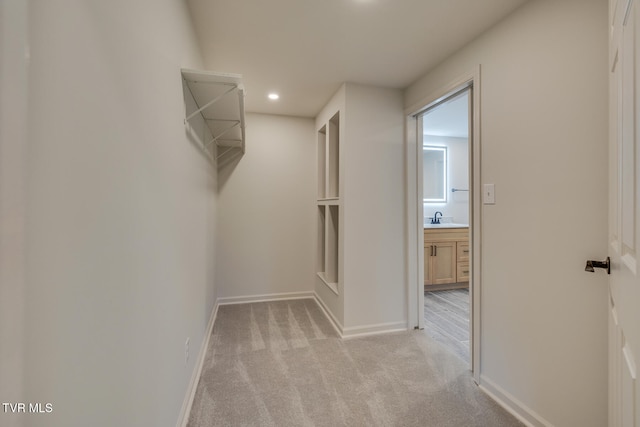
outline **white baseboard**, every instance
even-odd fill
[[[218,310],[219,304],[216,303],[213,308],[205,334],[206,334],[198,354],[198,358],[195,363],[191,378],[178,420],[177,427],[186,427],[188,422],[191,409],[201,374],[206,353],[209,343]]]
[[[316,301],[334,328],[341,339],[348,339],[373,335],[388,333],[405,331],[408,329],[406,321],[391,322],[371,325],[360,326],[345,328],[326,305],[318,295],[317,293],[313,293]]]
[[[346,339],[361,337],[397,332],[403,332],[408,330],[407,321],[399,321],[397,322],[391,322],[369,325],[360,326],[345,328],[343,330],[343,338]]]
[[[217,305],[226,305],[272,301],[302,299],[314,298],[314,291],[309,291],[307,292],[301,292],[279,293],[255,295],[232,297],[222,297],[217,299]]]
[[[314,291],[314,298],[316,302],[337,333],[340,338],[344,337],[343,336],[343,327],[339,320],[334,316],[332,312],[325,304],[319,296]]]
[[[509,393],[481,374],[479,388],[488,395],[501,406],[528,427],[553,427],[553,425],[513,396]]]

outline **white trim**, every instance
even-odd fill
[[[397,332],[403,332],[408,330],[407,321],[390,322],[377,324],[357,326],[345,328],[324,303],[318,295],[314,293],[314,298],[318,305],[321,309],[341,339],[348,339]]]
[[[470,213],[472,256],[472,274],[470,292],[471,303],[470,326],[470,341],[473,377],[477,384],[480,380],[481,338],[481,227],[482,204],[479,196],[481,181],[480,167],[481,163],[480,101],[481,91],[481,68],[479,64],[473,69],[432,93],[404,110],[406,120],[405,124],[406,186],[407,227],[406,231],[407,275],[407,284],[408,312],[407,325],[423,327],[422,317],[423,309],[421,283],[418,279],[423,274],[420,268],[423,248],[423,244],[417,237],[423,222],[420,214],[422,210],[417,201],[422,198],[418,191],[422,183],[418,182],[420,175],[418,165],[417,132],[416,128],[420,113],[444,100],[453,93],[461,90],[468,85],[472,87],[473,116],[472,121],[472,162],[470,166],[470,174],[473,178],[473,190],[470,201]]]
[[[410,327],[424,328],[424,317],[422,313],[424,301],[424,295],[414,290],[415,284],[424,282],[424,270],[419,268],[419,258],[423,258],[423,247],[418,238],[418,231],[424,220],[418,217],[423,216],[423,203],[418,203],[419,195],[422,190],[422,171],[418,170],[416,158],[419,144],[423,141],[417,129],[422,117],[417,118],[409,114],[405,114],[405,158],[406,228],[405,240],[407,245],[405,266],[406,270],[407,308],[407,322]]]
[[[335,295],[339,295],[338,288],[338,283],[334,282],[330,282],[326,280],[324,276],[326,274],[323,272],[318,272],[317,275],[321,280]]]
[[[482,253],[482,219],[481,182],[481,102],[481,67],[479,64],[472,73],[472,83],[473,87],[471,92],[473,105],[472,130],[473,134],[472,143],[472,155],[470,167],[470,173],[473,178],[473,190],[470,196],[470,217],[472,226],[471,231],[471,255],[472,275],[470,283],[471,315],[470,335],[472,374],[477,384],[480,380],[481,368],[481,315],[482,265],[481,261]]]
[[[323,312],[333,327],[340,338],[344,337],[343,336],[343,327],[340,322],[333,314],[329,308],[324,303],[317,293],[314,292],[313,297],[316,302]]]
[[[189,419],[190,413],[202,370],[211,335],[212,335],[213,327],[217,316],[219,304],[217,302],[212,311],[211,317],[207,326],[205,339],[203,341],[194,368],[180,413],[177,424],[177,427],[186,427]]]
[[[479,388],[507,411],[527,426],[532,427],[554,427],[551,423],[522,403],[509,393],[484,376],[481,376],[481,381]]]
[[[305,292],[275,293],[271,294],[266,294],[231,297],[221,297],[217,299],[217,305],[227,305],[248,303],[263,302],[283,300],[305,299],[314,298],[316,294],[312,291],[307,291]]]
[[[374,335],[398,332],[404,332],[408,330],[406,321],[400,321],[396,322],[391,322],[369,325],[350,327],[343,329],[343,339],[349,339]]]
[[[479,77],[480,66],[478,65],[471,71],[461,76],[434,92],[418,101],[408,108],[405,108],[405,115],[412,116],[416,115],[425,110],[445,99],[453,93],[461,89],[470,82],[477,83],[473,80]]]

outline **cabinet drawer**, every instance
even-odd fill
[[[467,228],[428,228],[424,230],[424,240],[430,242],[455,241],[468,241],[468,237],[469,229]]]
[[[457,260],[458,262],[465,261],[469,261],[469,245],[468,241],[464,242],[457,242]]]
[[[457,265],[457,282],[468,282],[469,280],[469,262],[467,261],[465,262],[458,262]]]

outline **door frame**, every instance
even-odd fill
[[[472,113],[470,119],[471,133],[469,152],[469,174],[471,182],[469,223],[471,227],[470,240],[472,250],[470,263],[471,267],[470,284],[470,349],[471,359],[470,366],[475,383],[480,383],[481,335],[481,206],[481,175],[480,100],[481,95],[480,65],[443,86],[405,110],[405,149],[407,237],[406,235],[408,327],[424,329],[424,272],[423,249],[423,228],[423,204],[418,202],[422,193],[422,158],[419,152],[421,148],[418,130],[419,115],[455,93],[469,87],[471,99]]]

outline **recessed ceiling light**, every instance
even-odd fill
[[[276,93],[271,93],[267,95],[270,100],[277,100],[279,99],[279,95]]]

